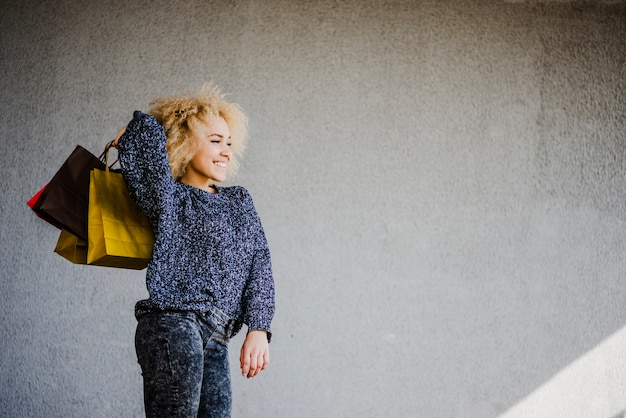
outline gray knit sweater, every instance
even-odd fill
[[[270,336],[270,324],[274,314],[274,288],[269,249],[261,223],[248,191],[242,187],[217,187],[218,193],[214,194],[175,181],[171,174],[165,145],[166,139],[163,129],[152,116],[136,111],[124,134],[120,139],[118,148],[121,167],[131,195],[151,223],[155,234],[152,257],[147,268],[146,281],[150,299],[139,301],[136,306],[136,315],[155,310],[183,310],[207,312],[213,305],[237,322],[233,335],[246,323],[249,330],[266,330]]]

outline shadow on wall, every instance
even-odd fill
[[[503,414],[498,418],[552,418],[556,417],[583,418],[626,418],[626,354],[626,327],[624,327],[568,366],[517,404]]]

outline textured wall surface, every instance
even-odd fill
[[[616,417],[625,412],[626,400],[611,382],[626,382],[626,363],[616,347],[625,347],[626,203],[626,9],[624,2],[413,1],[339,0],[123,1],[2,1],[0,19],[0,187],[0,417],[142,417],[141,377],[133,349],[135,300],[145,297],[144,272],[72,265],[52,252],[59,232],[30,213],[24,202],[50,178],[77,143],[97,154],[137,109],[146,110],[150,99],[194,89],[213,80],[245,108],[250,118],[251,142],[236,181],[251,191],[272,248],[278,304],[270,369],[249,382],[236,373],[241,334],[231,344],[235,417],[472,417],[525,416]],[[592,386],[580,387],[577,408],[565,415],[572,378],[584,382],[595,369],[604,371]]]

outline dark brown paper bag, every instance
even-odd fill
[[[58,228],[65,229],[84,241],[87,241],[87,225],[90,172],[93,168],[105,169],[105,163],[84,148],[78,145],[46,186],[40,192],[39,197],[33,196],[28,204],[36,214]],[[31,201],[36,198],[35,203]]]

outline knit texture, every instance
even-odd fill
[[[269,248],[260,220],[248,191],[242,187],[218,187],[215,194],[175,181],[171,173],[165,144],[166,138],[163,128],[152,116],[136,111],[119,143],[119,157],[122,171],[132,197],[152,224],[155,235],[152,257],[147,268],[146,279],[149,298],[136,303],[136,315],[155,310],[186,310],[204,313],[214,306],[238,322],[232,335],[240,330],[242,322],[248,324],[249,330],[266,330],[270,336],[270,324],[274,314],[274,287]]]

